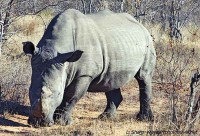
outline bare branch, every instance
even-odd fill
[[[81,0],[83,7],[83,13],[86,14],[86,5],[85,0]]]

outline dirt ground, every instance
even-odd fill
[[[141,123],[137,123],[134,121],[135,116],[139,109],[138,93],[137,88],[133,88],[129,91],[125,88],[123,91],[124,100],[120,106],[117,113],[117,118],[114,120],[109,120],[103,121],[97,119],[98,115],[103,111],[106,105],[106,99],[104,93],[88,93],[84,98],[80,100],[74,110],[73,115],[74,122],[73,125],[67,126],[63,126],[55,125],[51,127],[43,128],[34,128],[27,124],[29,106],[23,106],[15,105],[12,107],[18,107],[12,110],[7,108],[13,103],[8,105],[4,104],[4,108],[4,112],[0,114],[0,135],[36,135],[40,134],[45,135],[66,135],[70,134],[73,135],[85,134],[89,135],[114,134],[114,135],[119,134],[125,135],[128,128],[126,127],[131,126],[136,123],[140,129],[141,127]],[[135,125],[134,128],[129,129],[135,129],[136,127]],[[11,113],[8,111],[12,111]]]
[[[89,136],[96,135],[113,135],[118,136],[123,135],[134,135],[135,132],[143,134],[143,132],[151,131],[154,132],[163,130],[168,131],[169,129],[164,120],[168,109],[168,105],[167,98],[159,92],[153,92],[154,97],[152,101],[152,107],[155,117],[155,121],[151,123],[147,122],[139,122],[135,120],[137,114],[139,110],[138,89],[134,82],[128,86],[123,88],[122,93],[124,99],[118,109],[116,119],[110,120],[101,120],[97,119],[98,115],[104,110],[106,103],[106,99],[104,93],[89,93],[80,100],[76,106],[73,113],[73,117],[74,121],[72,125],[66,126],[55,125],[51,127],[34,128],[27,124],[28,115],[28,111],[29,107],[21,105],[10,113],[5,110],[0,115],[0,136],[23,135],[68,135],[78,136],[79,135],[85,135]]]

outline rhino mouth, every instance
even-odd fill
[[[33,126],[34,127],[39,128],[37,127],[44,126],[48,126],[48,123],[43,119],[42,110],[41,100],[39,99],[37,99],[33,104],[31,108],[31,110],[28,120],[28,124]]]
[[[41,118],[33,117],[29,117],[28,120],[28,124],[31,125],[36,128],[41,127],[49,127],[53,125],[54,125],[54,121],[49,121]]]
[[[53,116],[52,116],[54,112],[53,112],[52,108],[55,106],[51,104],[52,100],[52,96],[54,98],[52,95],[52,91],[48,88],[49,87],[43,86],[40,92],[41,92],[40,97],[34,100],[31,106],[31,110],[29,115],[28,124],[32,125],[33,127],[48,126],[52,126],[54,123]]]

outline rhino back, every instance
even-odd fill
[[[133,18],[129,15],[123,13],[117,14],[107,11],[103,11],[95,15],[88,15],[95,23],[104,37],[105,41],[105,44],[101,44],[101,49],[106,50],[103,55],[104,55],[104,59],[103,64],[104,64],[104,68],[100,76],[93,81],[90,87],[90,90],[101,91],[116,89],[133,79],[135,75],[138,71],[142,65],[144,61],[146,52],[151,40],[151,38],[147,30]]]
[[[80,60],[76,64],[77,66],[78,76],[84,75],[88,75],[95,79],[93,82],[96,89],[98,83],[100,86],[105,85],[111,88],[115,87],[118,88],[125,83],[132,79],[141,66],[144,60],[146,49],[147,44],[146,37],[140,36],[145,34],[142,27],[135,22],[134,23],[128,20],[126,16],[115,14],[108,10],[95,14],[89,15],[78,14],[74,19],[75,25],[74,36],[76,41],[74,44],[75,48],[84,51],[84,53]]]

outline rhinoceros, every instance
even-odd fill
[[[152,90],[151,83],[156,60],[156,55],[151,35],[149,33],[146,28],[133,18],[130,14],[124,13],[114,13],[108,9],[92,14],[85,15],[78,11],[73,9],[69,9],[55,16],[49,24],[40,41],[35,47],[31,41],[23,42],[23,51],[27,54],[31,55],[31,63],[32,71],[31,84],[29,90],[29,96],[31,107],[28,123],[32,125],[50,126],[54,124],[55,120],[62,125],[72,124],[71,114],[74,107],[78,100],[84,96],[88,92],[104,92],[107,99],[107,105],[103,113],[99,115],[99,118],[111,118],[115,117],[117,108],[122,101],[122,97],[120,88],[127,83],[135,78],[138,82],[139,88],[140,111],[137,115],[137,119],[142,120],[153,120],[153,115],[150,106],[150,102]]]

